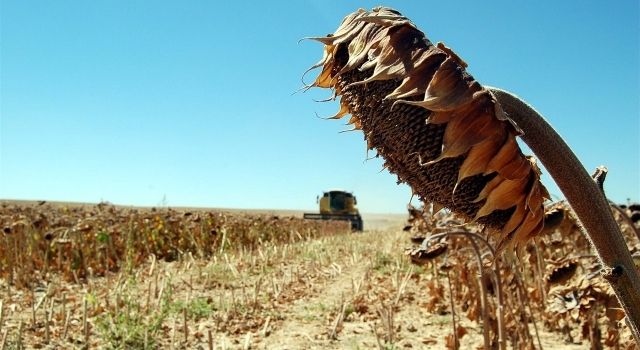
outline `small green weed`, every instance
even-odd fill
[[[157,341],[163,323],[169,315],[170,311],[171,288],[168,288],[165,293],[157,308],[152,308],[149,310],[143,310],[138,301],[138,297],[133,292],[125,293],[122,305],[118,310],[109,310],[102,315],[98,316],[96,324],[105,349],[152,349],[158,347]]]
[[[380,272],[384,272],[392,265],[394,261],[392,256],[390,254],[382,252],[376,252],[375,256],[373,258],[373,269]]]
[[[172,303],[170,308],[172,313],[181,313],[186,309],[187,315],[190,319],[199,320],[208,317],[214,313],[218,308],[211,298],[198,297],[191,300],[187,303],[183,301],[176,301]]]

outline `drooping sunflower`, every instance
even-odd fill
[[[563,284],[574,276],[579,265],[578,260],[574,258],[570,258],[562,261],[553,261],[548,264],[546,268],[545,279],[549,284]]]
[[[522,132],[509,118],[489,90],[480,85],[466,70],[467,64],[449,48],[441,43],[433,45],[413,23],[393,9],[378,7],[371,11],[359,10],[347,16],[333,35],[311,38],[324,44],[324,57],[313,67],[322,69],[312,86],[332,89],[340,101],[340,111],[331,118],[338,119],[350,114],[349,124],[363,131],[369,149],[374,149],[385,159],[385,167],[409,185],[423,202],[446,207],[466,218],[492,228],[499,249],[511,244],[524,242],[542,231],[544,215],[543,201],[550,196],[540,181],[540,171],[534,159],[523,154],[515,139]]]

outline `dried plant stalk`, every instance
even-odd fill
[[[334,34],[325,37],[309,38],[324,43],[324,56],[313,68],[323,67],[321,72],[311,87],[331,88],[340,100],[340,110],[332,119],[339,119],[350,113],[349,124],[363,131],[369,149],[375,149],[385,160],[385,166],[403,182],[408,183],[423,202],[444,206],[466,218],[486,225],[494,230],[498,250],[513,243],[517,246],[540,233],[544,224],[543,202],[550,197],[539,179],[540,172],[533,159],[523,155],[514,138],[520,135],[540,158],[556,181],[576,213],[604,268],[605,277],[612,286],[627,315],[631,329],[640,345],[640,278],[605,197],[566,144],[533,108],[508,92],[483,87],[466,72],[467,64],[444,44],[433,45],[410,21],[395,10],[379,7],[371,11],[359,10],[347,16]]]
[[[612,287],[627,316],[627,323],[635,337],[636,343],[640,346],[640,277],[619,227],[614,218],[609,203],[598,185],[594,182],[570,148],[536,110],[511,93],[495,88],[489,88],[507,112],[525,132],[523,138],[540,159],[563,192],[579,220],[582,231],[595,249],[602,266],[603,276]]]
[[[360,10],[346,17],[334,35],[314,39],[325,44],[323,59],[312,68],[322,67],[322,71],[312,86],[334,89],[336,96],[340,96],[340,110],[332,119],[351,114],[350,124],[364,132],[369,149],[375,149],[385,160],[385,166],[402,181],[408,183],[423,202],[433,202],[438,207],[447,207],[466,218],[493,227],[500,249],[511,243],[523,242],[539,233],[543,226],[543,202],[549,195],[539,179],[540,172],[533,159],[523,155],[515,138],[521,132],[502,110],[491,93],[472,78],[465,70],[466,64],[452,51],[441,43],[434,45],[407,19],[392,9],[376,8],[371,12]]]

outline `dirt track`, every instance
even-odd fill
[[[379,348],[379,341],[382,348],[447,349],[444,337],[451,333],[451,314],[447,312],[441,315],[428,313],[422,307],[429,298],[424,287],[429,277],[412,273],[400,296],[398,304],[394,311],[394,341],[385,344],[388,334],[379,313],[383,308],[383,303],[388,304],[389,298],[393,299],[397,294],[401,278],[410,271],[417,271],[412,267],[395,261],[384,267],[363,263],[364,257],[359,263],[340,265],[340,273],[315,286],[313,291],[287,306],[282,312],[284,321],[266,337],[259,342],[258,348],[271,349],[368,349]],[[403,246],[403,235],[396,231],[379,231],[367,233],[371,240],[358,238],[370,248],[377,245],[381,256],[389,257],[400,253],[399,249]],[[331,334],[336,324],[337,315],[343,304],[354,303],[354,295],[372,295],[369,313],[363,315],[354,313],[346,317],[338,326],[338,333],[333,340]],[[482,331],[479,325],[462,317],[460,321],[468,332],[461,340],[461,349],[474,349],[482,345]],[[544,348],[565,350],[576,349],[587,349],[589,345],[565,344],[560,335],[543,331],[539,334]],[[354,288],[361,290],[354,294]],[[400,268],[395,270],[394,263]]]

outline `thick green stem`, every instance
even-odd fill
[[[603,276],[611,285],[627,316],[628,323],[638,345],[640,345],[640,276],[634,264],[623,236],[613,216],[608,202],[604,195],[565,142],[537,111],[515,95],[497,88],[489,88],[503,109],[525,134],[521,137],[537,156],[553,178],[578,217],[582,230],[593,246],[603,267]]]

